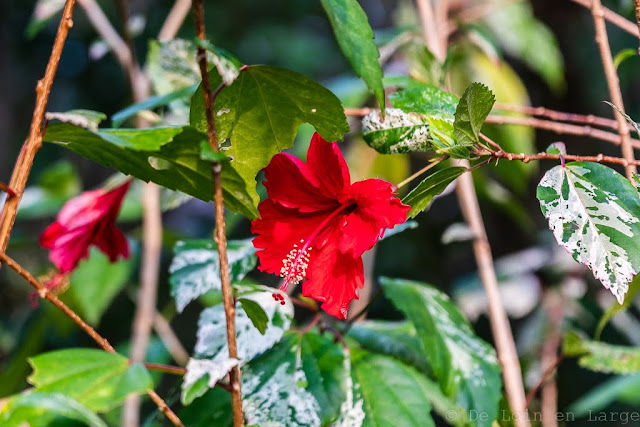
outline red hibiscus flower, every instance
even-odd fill
[[[252,222],[252,232],[257,235],[253,241],[260,263],[259,269],[265,272],[278,274],[284,278],[281,291],[306,279],[302,286],[303,295],[323,302],[322,308],[328,313],[342,319],[346,318],[348,306],[353,299],[358,297],[358,290],[364,285],[364,275],[361,255],[372,247],[383,234],[385,229],[404,222],[410,207],[401,203],[395,195],[393,185],[380,179],[369,179],[351,184],[348,168],[336,143],[327,143],[316,132],[311,141],[306,164],[290,154],[281,153],[274,156],[265,170],[265,185],[269,197],[259,205],[260,218]]]
[[[128,180],[119,186],[108,191],[102,189],[86,192],[68,201],[60,211],[55,222],[44,231],[40,238],[40,244],[45,248],[50,249],[49,258],[58,268],[62,274],[72,271],[80,261],[88,256],[90,246],[95,245],[114,262],[121,256],[125,258],[129,257],[129,247],[126,237],[115,225],[116,219],[125,195],[132,181]]]

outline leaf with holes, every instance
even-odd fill
[[[444,394],[468,411],[476,411],[487,415],[477,420],[479,426],[489,427],[498,415],[498,406],[501,396],[501,386],[500,367],[492,347],[477,337],[464,317],[446,295],[426,284],[396,279],[382,278],[381,282],[385,292],[395,306],[401,310],[414,325],[424,352]]]
[[[214,242],[210,240],[188,240],[178,242],[174,247],[174,257],[169,269],[170,275],[171,295],[175,298],[177,308],[180,313],[190,302],[209,291],[221,289],[218,251]],[[254,248],[251,240],[242,240],[238,241],[228,241],[227,253],[230,270],[230,281],[235,283],[243,279],[246,274],[255,268],[257,261]]]
[[[376,97],[381,109],[384,111],[385,99],[382,79],[383,71],[378,61],[379,51],[373,40],[374,36],[366,14],[356,0],[322,0],[321,2],[326,12],[341,50],[348,59],[357,75],[363,78]]]
[[[574,259],[590,268],[594,275],[617,299],[622,304],[630,282],[640,270],[640,199],[636,190],[627,179],[612,169],[601,164],[588,162],[576,162],[554,167],[546,173],[538,185],[537,194],[542,210],[558,243],[570,253]]]
[[[460,100],[455,112],[454,131],[455,139],[459,145],[467,145],[471,146],[475,144],[479,141],[479,133],[486,118],[490,112],[495,102],[495,97],[491,91],[487,87],[480,83],[473,83],[468,86]]]
[[[413,218],[428,207],[434,197],[442,193],[447,187],[451,183],[467,170],[463,167],[451,167],[437,171],[426,178],[408,194],[403,198],[402,202],[412,207],[408,214],[408,218]]]
[[[293,146],[294,140],[298,127],[305,122],[313,125],[322,137],[330,142],[340,140],[349,129],[340,100],[326,88],[302,75],[286,69],[262,65],[256,65],[245,69],[231,85],[223,89],[215,100],[217,132],[221,142],[229,137],[231,146],[225,153],[234,158],[232,164],[244,181],[255,205],[260,201],[255,190],[257,173],[268,164],[273,155]],[[201,86],[192,98],[190,117],[191,124],[201,131],[206,131],[206,119]],[[222,80],[215,69],[210,74],[212,87],[217,87]]]
[[[249,300],[259,305],[266,315],[268,320],[264,334],[255,327],[252,320],[244,309],[244,305],[238,306],[236,310],[236,326],[238,353],[238,360],[229,359],[226,335],[226,319],[223,305],[219,304],[202,311],[198,324],[197,339],[195,349],[195,357],[190,359],[182,387],[182,400],[184,404],[188,404],[194,399],[205,393],[208,388],[212,387],[237,363],[244,364],[269,349],[281,339],[285,331],[289,328],[293,314],[293,306],[286,295],[271,288],[261,286],[256,288],[260,290],[246,293],[239,292],[239,297]],[[278,293],[284,297],[284,305],[274,299],[273,293]]]
[[[121,404],[127,396],[133,393],[141,393],[153,388],[152,378],[143,365],[139,364],[130,364],[128,359],[120,355],[94,349],[64,349],[43,354],[30,358],[29,362],[33,369],[33,374],[28,378],[29,382],[35,386],[38,392],[51,393],[59,393],[76,400],[91,410],[99,412],[104,412]]]
[[[200,142],[207,139],[205,135],[189,127],[162,127],[142,129],[104,129],[94,132],[69,123],[53,123],[48,126],[43,139],[48,142],[54,142],[98,163],[111,167],[145,181],[151,181],[173,190],[177,190],[205,201],[212,200],[213,188],[210,162],[200,159]],[[223,166],[222,178],[225,207],[251,218],[257,217],[258,213],[243,181],[234,168],[235,164],[226,162]]]
[[[563,347],[564,355],[571,357],[578,357],[578,362],[581,367],[597,372],[615,374],[631,374],[640,372],[640,349],[632,347],[619,346],[596,341],[586,340],[576,333],[570,332],[565,337]]]

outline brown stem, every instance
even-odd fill
[[[640,31],[638,27],[632,22],[609,9],[605,7],[601,7],[602,17],[609,22],[630,34],[640,39]],[[586,8],[592,8],[592,0],[571,0],[574,2],[581,5]]]
[[[10,234],[14,224],[18,207],[30,173],[36,153],[42,145],[42,126],[48,100],[53,82],[68,33],[73,24],[72,17],[75,0],[67,0],[64,7],[51,53],[43,79],[39,80],[36,86],[36,100],[31,122],[29,134],[23,146],[15,165],[9,186],[15,193],[15,197],[8,197],[5,202],[0,217],[0,252],[4,252],[8,244]]]
[[[237,358],[237,350],[235,321],[236,311],[231,288],[227,251],[226,228],[224,217],[224,204],[222,184],[222,165],[215,161],[212,165],[212,172],[214,192],[215,218],[216,226],[214,236],[219,255],[221,284],[225,312],[229,353],[229,358]],[[211,86],[208,69],[206,49],[198,45],[197,57],[202,79],[203,94],[207,123],[208,141],[213,151],[217,153],[219,149],[214,114],[214,106],[215,96],[222,90],[224,83],[217,88],[215,94],[211,94]],[[240,378],[241,374],[239,366],[235,366],[229,373],[232,392],[232,404],[234,427],[240,427],[244,425],[244,420],[242,408],[242,399]],[[197,37],[202,41],[206,41],[206,35],[204,19],[204,0],[194,0],[193,7]]]
[[[154,316],[153,327],[166,348],[176,362],[181,366],[186,366],[189,359],[189,355],[171,327],[168,320],[160,313],[156,312]]]
[[[562,123],[546,120],[530,117],[498,116],[494,115],[489,115],[485,122],[493,124],[509,124],[527,126],[551,131],[560,134],[569,134],[588,137],[601,140],[612,143],[616,145],[621,145],[622,139],[620,135],[594,128],[588,125],[575,125],[566,123]],[[632,148],[640,148],[640,140],[629,139]]]
[[[629,163],[626,159],[617,157],[607,156],[601,154],[594,156],[588,156],[565,154],[539,153],[535,154],[513,153],[483,149],[476,151],[475,153],[481,156],[488,155],[495,159],[519,160],[526,163],[532,160],[559,160],[562,158],[573,161],[586,161],[600,163],[607,163],[616,164],[628,167]],[[634,160],[630,163],[635,166],[640,165],[640,160]]]
[[[545,117],[555,121],[568,122],[604,127],[616,130],[619,128],[616,120],[592,115],[584,115],[580,114],[563,112],[546,108],[541,106],[537,107],[523,106],[511,104],[496,103],[493,108],[496,110],[522,113],[533,116]],[[635,129],[629,124],[628,125],[630,131]]]
[[[398,184],[396,186],[397,190],[409,183],[441,162],[449,157],[448,155],[443,155],[415,173]]]
[[[490,245],[488,240],[471,174],[466,173],[459,177],[456,189],[458,199],[465,221],[474,233],[473,249],[478,268],[479,274],[487,296],[489,317],[494,338],[498,357],[502,367],[506,396],[514,414],[516,427],[530,427],[525,405],[524,385],[515,343],[507,315],[501,301],[498,286]],[[421,21],[427,46],[442,44],[447,40],[430,35],[427,29],[435,26],[427,14],[421,14]],[[470,163],[465,160],[460,160],[453,163],[468,168]],[[431,1],[417,0],[419,8],[422,3],[426,3],[430,6]],[[446,45],[437,47],[439,52],[446,52]]]
[[[176,0],[171,10],[167,16],[158,34],[158,41],[165,41],[173,39],[182,25],[191,7],[191,0]]]
[[[183,376],[187,373],[186,368],[174,366],[162,364],[145,362],[144,365],[147,369],[176,375]]]
[[[564,315],[564,303],[563,299],[560,295],[550,291],[547,294],[544,303],[549,323],[547,335],[542,348],[541,362],[546,371],[553,367],[542,384],[541,399],[542,425],[546,427],[557,427],[557,408],[558,404],[557,400],[558,394],[557,385],[554,379],[559,357],[558,356],[558,350],[562,343],[562,326]]]
[[[431,0],[416,0],[418,11],[422,24],[422,28],[425,42],[427,47],[439,62],[443,63],[446,57],[446,46],[440,40],[438,33],[438,26],[436,22]]]
[[[633,176],[637,171],[637,167],[631,162],[635,159],[629,131],[626,120],[622,113],[624,113],[624,106],[618,76],[613,62],[604,19],[602,7],[600,0],[592,0],[592,6],[591,8],[594,21],[595,31],[595,39],[598,46],[604,70],[611,101],[620,111],[613,111],[618,125],[618,132],[620,136],[623,156],[628,162],[625,168],[626,174],[628,179],[633,182]]]
[[[49,301],[53,304],[75,323],[88,335],[104,350],[110,353],[117,353],[106,338],[104,338],[71,309],[53,294],[30,273],[15,261],[3,252],[0,252],[0,260],[25,279],[30,284],[35,288],[40,297]],[[161,397],[156,394],[153,390],[147,390],[147,393],[161,411],[174,425],[179,426],[183,425],[177,416],[167,405]]]

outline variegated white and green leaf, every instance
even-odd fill
[[[363,137],[368,144],[380,153],[387,154],[430,151],[429,134],[429,129],[427,120],[422,114],[406,113],[399,109],[395,108],[387,108],[383,118],[379,111],[373,111],[362,119],[362,129]]]
[[[545,174],[538,186],[537,194],[543,213],[547,219],[557,241],[579,262],[590,268],[596,278],[622,303],[629,287],[629,283],[640,270],[640,197],[629,181],[611,168],[596,163],[584,162],[575,162],[554,167]]]

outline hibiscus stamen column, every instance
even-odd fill
[[[224,204],[222,188],[222,164],[215,161],[212,166],[212,173],[214,193],[215,215],[215,225],[214,239],[217,245],[219,256],[222,294],[226,320],[228,345],[230,358],[237,358],[237,351],[235,321],[236,311],[232,293],[227,253],[226,228],[224,217]],[[207,123],[208,137],[209,144],[214,152],[218,153],[219,149],[214,114],[214,98],[224,86],[224,82],[212,95],[208,70],[206,49],[198,45],[197,57],[202,78],[202,85]],[[244,419],[242,409],[242,400],[240,378],[241,373],[237,365],[229,372],[232,400],[234,427],[244,426]],[[204,17],[204,7],[203,0],[194,0],[193,7],[197,37],[202,41],[206,40]]]

